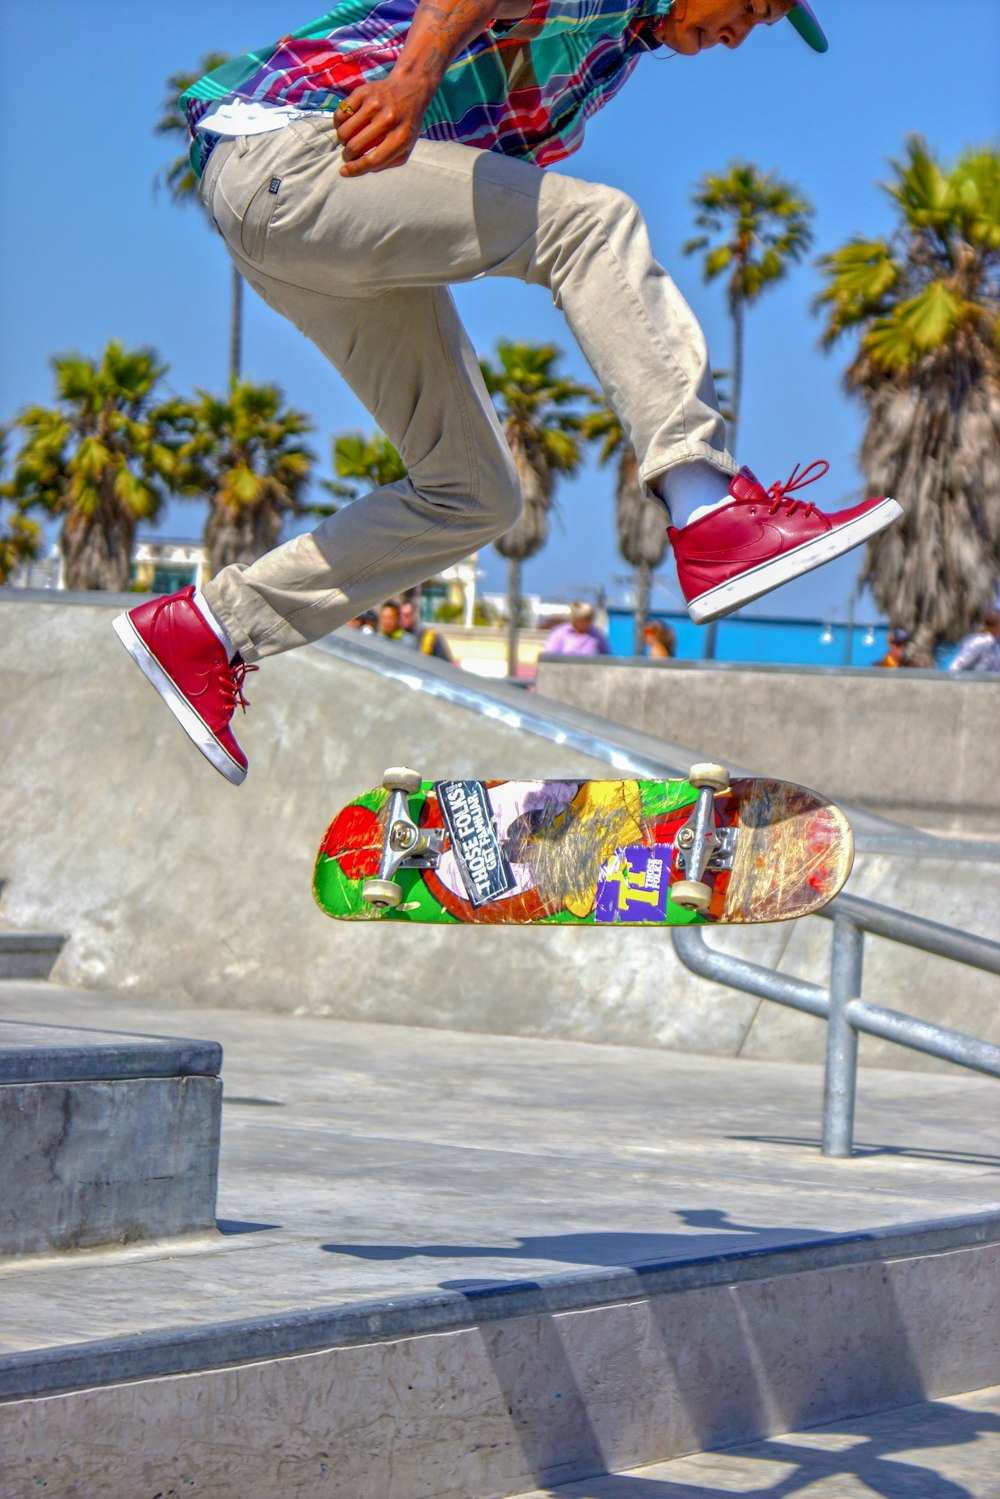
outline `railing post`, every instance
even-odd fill
[[[835,914],[831,964],[822,1139],[822,1153],[827,1156],[850,1157],[852,1153],[857,1066],[858,1035],[848,1018],[847,1009],[851,1000],[860,997],[862,970],[864,932],[846,915],[839,911]]]

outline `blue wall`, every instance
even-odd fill
[[[717,623],[716,660],[732,662],[824,666],[871,666],[883,658],[888,648],[888,626],[831,624],[815,620],[730,616]],[[672,626],[677,638],[677,658],[696,661],[704,658],[708,629],[694,624],[687,615],[654,611],[650,616]],[[613,654],[625,656],[634,654],[634,614],[629,608],[609,607],[609,640]],[[941,652],[938,664],[944,667],[954,654],[954,646]]]

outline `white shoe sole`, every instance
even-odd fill
[[[138,634],[126,612],[114,618],[112,626],[125,648],[199,750],[230,783],[241,784],[248,772],[227,752],[173,681],[160,665]]]
[[[866,541],[886,528],[902,515],[902,508],[894,499],[886,498],[881,504],[837,530],[815,538],[706,592],[688,605],[688,611],[694,623],[705,624],[724,616],[774,589],[832,560]]]

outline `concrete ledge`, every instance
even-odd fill
[[[512,1282],[438,1293],[367,1300],[363,1303],[93,1342],[0,1356],[0,1401],[199,1371],[316,1351],[464,1330],[514,1319],[630,1304],[640,1297],[659,1297],[833,1269],[841,1269],[986,1246],[1000,1248],[1000,1212],[840,1235],[818,1234],[814,1240],[620,1268],[546,1276],[537,1281]]]
[[[995,674],[952,675],[934,671],[790,667],[542,656],[537,679],[538,695],[591,711],[650,734],[698,746],[705,756],[818,788],[831,797],[935,830],[995,834],[1000,830],[1000,761],[995,726],[1000,718],[1000,678]]]
[[[0,1432],[9,1479],[33,1490],[126,1493],[198,1485],[218,1499],[258,1499],[292,1491],[302,1499],[425,1499],[482,1499],[642,1464],[996,1382],[1000,1216],[895,1230],[701,1262],[552,1280],[473,1295],[427,1297],[336,1314],[315,1313],[78,1351],[65,1349],[4,1359]],[[16,1398],[34,1388],[61,1392],[39,1398]]]
[[[160,1078],[202,1075],[218,1077],[221,1071],[222,1049],[218,1043],[177,1038],[166,1038],[26,1022],[0,1021],[0,1083],[53,1082],[140,1078]]]
[[[214,1228],[221,1110],[221,1049],[214,1043],[178,1041],[27,1024],[0,1023],[0,1145],[4,1158],[4,1190],[0,1198],[0,1255],[18,1256],[193,1233]]]
[[[58,934],[0,931],[0,980],[27,979],[48,979],[66,941],[65,936]]]

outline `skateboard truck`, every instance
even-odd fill
[[[691,767],[687,780],[699,791],[694,811],[676,835],[676,866],[686,877],[670,886],[670,898],[685,909],[700,912],[708,908],[712,894],[712,887],[703,881],[704,874],[732,868],[736,837],[736,828],[717,829],[714,822],[714,800],[716,792],[728,790],[730,780],[728,772],[723,766],[712,763],[700,763]]]
[[[402,898],[402,888],[393,878],[401,868],[433,868],[442,850],[445,834],[444,829],[420,829],[412,819],[409,809],[409,796],[420,791],[423,779],[419,773],[402,767],[394,767],[385,771],[382,784],[391,794],[378,878],[365,881],[362,894],[364,899],[379,911],[398,906]]]

